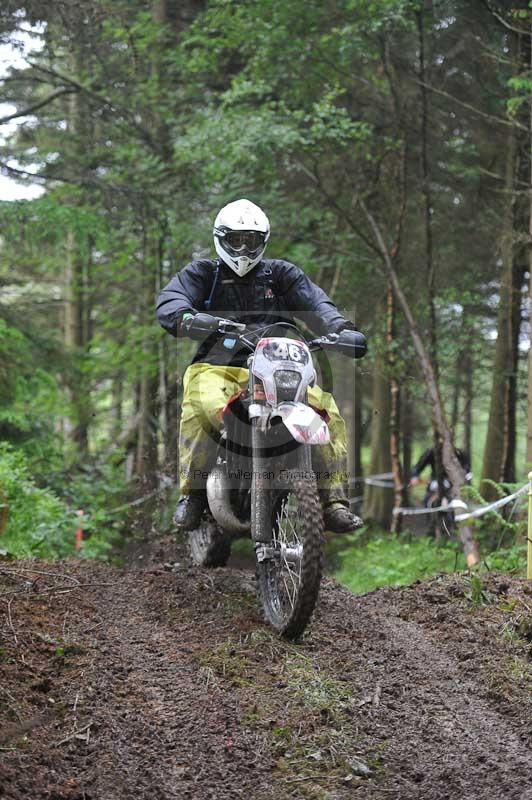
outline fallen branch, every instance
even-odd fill
[[[52,593],[60,594],[64,594],[84,588],[101,587],[111,587],[117,585],[114,583],[93,583],[89,584],[80,584],[73,586],[66,587],[66,586],[47,587],[37,592],[31,592],[31,597],[33,598]],[[0,594],[0,600],[12,595],[24,594],[28,594],[30,590],[29,587],[24,589],[19,589],[6,592]]]
[[[4,687],[0,686],[0,691],[2,691],[5,695],[14,705],[12,706],[8,706],[12,711],[15,715],[21,724],[24,722],[16,706],[17,702],[11,693]]]
[[[0,573],[18,575],[22,572],[28,572],[46,576],[49,577],[55,577],[63,579],[65,578],[74,582],[80,586],[80,582],[78,579],[71,576],[66,573],[56,573],[39,570],[40,569],[19,567],[17,569],[13,569],[5,567],[0,567]]]
[[[74,731],[73,733],[56,743],[55,742],[55,746],[60,746],[78,736],[86,731],[88,731],[93,724],[92,719],[88,724],[81,728]]]
[[[8,623],[9,627],[13,634],[15,645],[18,646],[18,639],[13,625],[11,613],[11,609],[12,599],[10,599],[7,603],[7,611]]]

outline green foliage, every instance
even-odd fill
[[[26,557],[37,556],[45,558],[64,557],[74,552],[75,517],[65,503],[52,490],[38,488],[30,476],[28,470],[27,462],[23,454],[15,451],[5,444],[0,444],[0,487],[8,505],[7,526],[1,540],[2,548],[18,557]]]
[[[123,468],[106,462],[100,466],[86,466],[71,476],[60,475],[55,477],[55,483],[62,488],[62,496],[72,509],[83,509],[84,541],[82,547],[82,556],[93,558],[110,559],[120,541],[128,511],[128,507],[124,500],[127,489]]]
[[[367,539],[364,532],[343,537],[337,556],[339,560],[339,567],[335,572],[335,577],[352,591],[358,593],[364,593],[385,585],[407,585],[435,574],[464,568],[464,556],[452,542],[439,547],[428,537],[411,537],[408,533],[398,537],[383,533]]]
[[[525,542],[527,526],[526,504],[528,499],[527,494],[521,494],[514,502],[501,508],[488,511],[482,516],[472,521],[476,537],[485,556],[484,561],[491,569],[511,571],[519,571],[524,569],[526,562]],[[501,499],[516,492],[522,486],[518,484],[503,484],[487,480],[482,483],[492,486]],[[470,486],[465,488],[464,495],[469,500],[481,506],[485,506],[486,502],[476,487]]]
[[[457,542],[448,542],[438,545],[429,537],[411,537],[409,533],[397,537],[390,534],[377,534],[370,539],[363,533],[345,536],[340,543],[336,542],[328,548],[329,555],[333,560],[335,578],[355,593],[365,593],[381,586],[391,586],[407,585],[440,573],[465,570],[465,560]],[[526,545],[516,544],[509,547],[498,549],[483,555],[482,569],[525,574],[526,566]],[[491,597],[485,590],[481,577],[475,573],[467,577],[469,598],[473,604],[480,605],[491,601]]]
[[[58,3],[39,4],[45,27],[42,50],[2,81],[3,100],[19,110],[38,104],[59,87],[77,90],[43,104],[0,144],[1,163],[35,171],[48,187],[45,196],[30,202],[0,203],[0,436],[16,445],[28,485],[74,510],[83,507],[89,536],[83,552],[108,556],[123,524],[122,497],[128,494],[124,452],[110,464],[107,454],[138,412],[146,381],[150,381],[149,427],[157,428],[159,469],[169,435],[154,386],[174,382],[191,356],[191,345],[180,342],[179,356],[153,323],[153,300],[159,288],[195,253],[212,253],[212,219],[221,204],[244,195],[265,206],[273,225],[268,255],[292,259],[318,281],[369,336],[372,351],[394,355],[394,370],[408,391],[417,449],[430,425],[430,409],[403,318],[398,314],[393,344],[384,344],[384,319],[376,312],[385,289],[381,257],[358,201],[363,197],[391,248],[401,220],[403,167],[406,175],[404,221],[397,267],[423,337],[431,321],[423,279],[426,257],[424,191],[430,186],[440,389],[450,408],[466,350],[475,376],[474,458],[479,463],[484,439],[497,305],[498,261],[507,193],[503,189],[509,128],[492,122],[508,114],[520,123],[531,92],[529,69],[511,62],[500,24],[487,5],[449,0],[430,8],[411,0],[340,0],[332,4],[267,0],[212,0],[191,6],[190,19],[178,18],[174,2],[164,25],[154,21],[154,4],[139,0],[109,3],[80,1],[67,11]],[[367,571],[361,585],[409,581],[434,570],[454,567],[455,552],[423,540],[356,541]],[[492,557],[512,564],[521,530],[499,513],[477,525],[490,550],[502,530],[507,556],[500,550]],[[427,133],[423,143],[419,24],[423,24],[429,87]],[[372,354],[359,369],[364,387],[364,417],[376,416],[369,400]],[[67,303],[72,302],[82,333],[74,343],[65,336]],[[23,9],[5,14],[5,37],[14,36],[25,14]],[[79,438],[72,433],[81,417],[88,428],[88,448],[78,453]],[[428,181],[422,176],[423,146],[430,163]],[[131,441],[127,464],[140,463]],[[517,10],[514,22],[520,25],[528,13]],[[465,408],[456,408],[458,428]],[[520,205],[515,220],[525,218]],[[79,267],[75,280],[67,271]]]
[[[468,587],[466,594],[467,599],[469,599],[473,607],[477,608],[481,606],[489,604],[493,598],[492,594],[486,589],[482,580],[478,574],[474,573],[466,578],[466,584]]]
[[[0,317],[0,439],[23,444],[29,452],[37,454],[43,448],[49,448],[53,439],[53,422],[61,401],[55,376],[38,364],[40,360],[50,354],[50,350],[32,339],[21,330],[9,324]],[[53,356],[48,362],[53,365]],[[36,361],[36,355],[41,356]]]
[[[483,559],[485,564],[489,569],[504,572],[512,572],[524,576],[526,573],[527,551],[526,543],[516,543],[509,547],[500,548],[485,555]]]
[[[123,500],[126,486],[122,470],[111,464],[85,469],[68,474],[61,472],[45,474],[49,488],[40,488],[30,474],[30,463],[34,472],[44,471],[44,465],[35,460],[31,462],[22,450],[16,450],[4,443],[0,445],[0,489],[8,507],[7,527],[0,541],[1,548],[18,557],[38,556],[44,558],[61,558],[75,553],[75,531],[79,524],[78,509],[82,509],[84,538],[81,556],[110,559],[120,540],[128,509]]]

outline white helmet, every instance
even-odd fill
[[[260,260],[264,252],[270,233],[270,226],[268,218],[260,208],[248,200],[242,199],[230,203],[221,209],[215,220],[213,232],[215,248],[219,256],[235,273],[241,277],[247,274]]]

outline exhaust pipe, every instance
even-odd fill
[[[238,519],[229,506],[229,484],[227,476],[221,467],[216,467],[210,472],[207,482],[206,488],[208,501],[210,510],[214,518],[220,527],[226,532],[234,536],[244,536],[250,534],[250,525]]]

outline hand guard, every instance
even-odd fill
[[[328,338],[334,350],[354,359],[363,357],[367,351],[366,337],[361,332],[345,328],[341,332],[337,333],[329,334]]]
[[[208,335],[218,331],[218,319],[211,315],[203,313],[192,314],[188,313],[183,315],[181,326],[181,330],[185,335],[194,340],[203,341]]]

